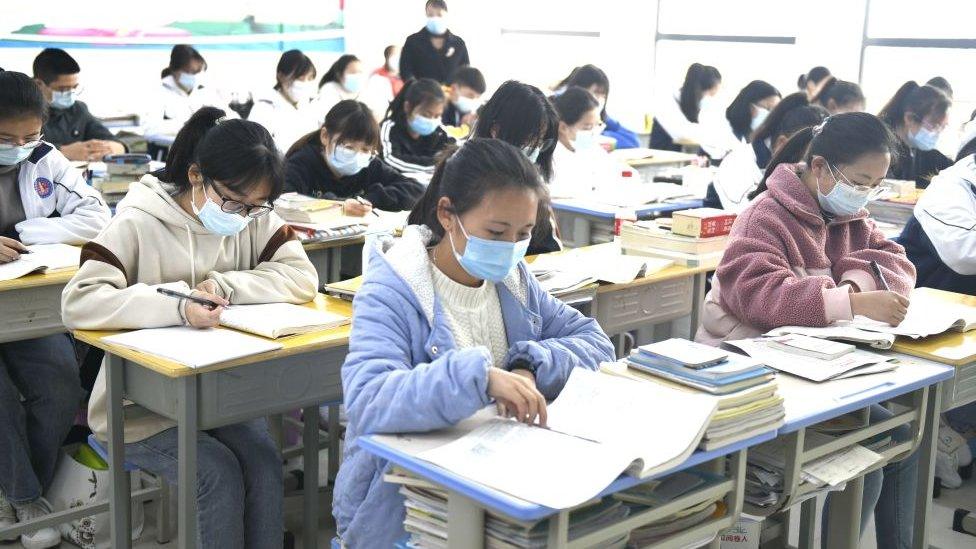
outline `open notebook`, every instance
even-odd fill
[[[790,336],[749,339],[725,342],[725,344],[739,349],[771,368],[813,381],[818,382],[883,372],[895,369],[898,365],[893,363],[894,357],[884,356],[868,351],[858,349],[831,360],[819,359],[788,351],[773,345],[779,339],[785,339]]]
[[[976,329],[976,307],[968,307],[964,305],[943,301],[915,292],[911,296],[912,300],[905,318],[898,326],[893,326],[864,317],[856,316],[850,325],[862,330],[908,337],[916,339],[942,333],[951,330],[964,332]]]
[[[199,368],[283,348],[281,344],[225,329],[199,329],[188,327],[168,327],[136,330],[106,337],[103,342],[121,346],[146,354],[168,359],[192,368]]]
[[[274,304],[235,305],[225,309],[221,314],[220,324],[227,327],[273,339],[286,336],[307,333],[329,329],[349,323],[350,319],[345,316],[286,303],[272,303]]]
[[[548,428],[542,428],[484,414],[464,433],[458,433],[445,443],[428,446],[416,456],[471,480],[530,502],[561,509],[573,507],[594,497],[622,473],[643,478],[676,466],[686,460],[698,445],[716,408],[715,400],[706,396],[576,368],[558,398],[548,408]],[[413,438],[429,435],[404,435]]]
[[[64,244],[42,244],[27,246],[31,254],[21,254],[20,259],[9,263],[0,264],[0,281],[11,280],[33,273],[48,273],[68,270],[78,268],[80,260],[80,248]]]

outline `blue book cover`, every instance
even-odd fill
[[[745,355],[731,354],[728,360],[712,367],[697,369],[674,365],[667,361],[638,351],[633,353],[629,358],[631,362],[652,373],[656,370],[703,383],[717,385],[729,385],[769,374],[772,370]]]

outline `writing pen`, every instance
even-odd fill
[[[354,197],[356,201],[365,206],[370,206],[370,210],[375,216],[379,217],[379,214],[372,208],[372,204],[365,200],[361,197],[359,196],[355,196],[357,197]]]
[[[886,291],[891,291],[890,287],[885,278],[881,270],[879,265],[876,261],[872,260],[870,263],[871,268],[881,284],[882,288]]]
[[[163,295],[179,299],[185,299],[207,307],[211,310],[224,306],[211,300],[190,295],[164,288],[157,288],[157,292]]]

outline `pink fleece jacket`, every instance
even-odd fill
[[[754,337],[773,328],[790,325],[809,326],[825,326],[836,320],[852,318],[850,300],[851,284],[861,291],[877,290],[879,286],[870,268],[872,259],[879,264],[891,289],[906,296],[915,284],[915,268],[907,258],[903,247],[885,238],[864,209],[853,216],[825,220],[817,201],[797,175],[797,166],[780,164],[767,181],[768,189],[736,219],[731,232],[730,241],[712,281],[712,289],[706,297],[701,325],[695,340],[716,346],[720,341]]]

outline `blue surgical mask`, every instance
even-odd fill
[[[52,94],[51,106],[57,109],[67,109],[73,106],[77,97],[77,93],[74,89],[70,91],[53,91]]]
[[[525,146],[521,148],[522,153],[533,163],[536,163],[541,152],[541,147]]]
[[[481,103],[480,99],[474,99],[463,95],[459,95],[457,101],[454,102],[455,106],[461,114],[467,114],[473,112],[479,107]]]
[[[754,131],[758,129],[763,123],[771,112],[767,109],[756,105],[757,113],[751,120],[751,129]]]
[[[191,192],[191,205],[194,212],[208,231],[215,234],[228,237],[237,235],[251,222],[253,218],[249,216],[241,216],[240,214],[224,212],[220,207],[205,194],[205,202],[202,208],[198,209],[195,203],[195,186]]]
[[[597,136],[595,130],[577,130],[576,136],[571,142],[574,151],[578,152],[587,150],[596,145],[596,138]]]
[[[195,89],[198,83],[198,74],[192,74],[184,72],[180,72],[178,79],[178,82],[183,88],[192,90]]]
[[[365,73],[351,73],[345,75],[343,81],[342,86],[348,93],[358,94],[362,89],[365,79]]]
[[[924,127],[920,127],[918,131],[913,134],[909,134],[909,139],[913,147],[922,151],[928,151],[935,148],[941,132],[930,130]]]
[[[331,167],[342,176],[350,176],[355,174],[366,168],[370,163],[372,159],[371,154],[359,152],[345,146],[340,145],[334,147],[332,153],[326,156],[326,160]]]
[[[10,166],[18,164],[28,158],[34,149],[29,147],[19,146],[8,148],[4,148],[0,149],[0,166]]]
[[[489,240],[471,236],[466,231],[458,218],[458,224],[467,241],[463,254],[458,254],[450,231],[448,234],[453,252],[458,262],[465,271],[475,278],[492,282],[501,282],[516,266],[525,257],[531,238],[515,242]]]
[[[832,190],[826,195],[820,191],[819,177],[817,183],[818,187],[817,192],[819,204],[824,211],[830,214],[838,216],[852,216],[865,207],[871,198],[872,192],[859,191],[848,183],[836,177],[832,168],[828,165],[828,169],[835,180],[835,184]]]
[[[410,119],[409,126],[412,131],[421,135],[422,136],[427,136],[433,133],[440,125],[440,119],[434,118],[429,118],[417,115]]]
[[[447,22],[446,17],[428,17],[426,25],[426,29],[433,35],[443,35],[447,30]]]

